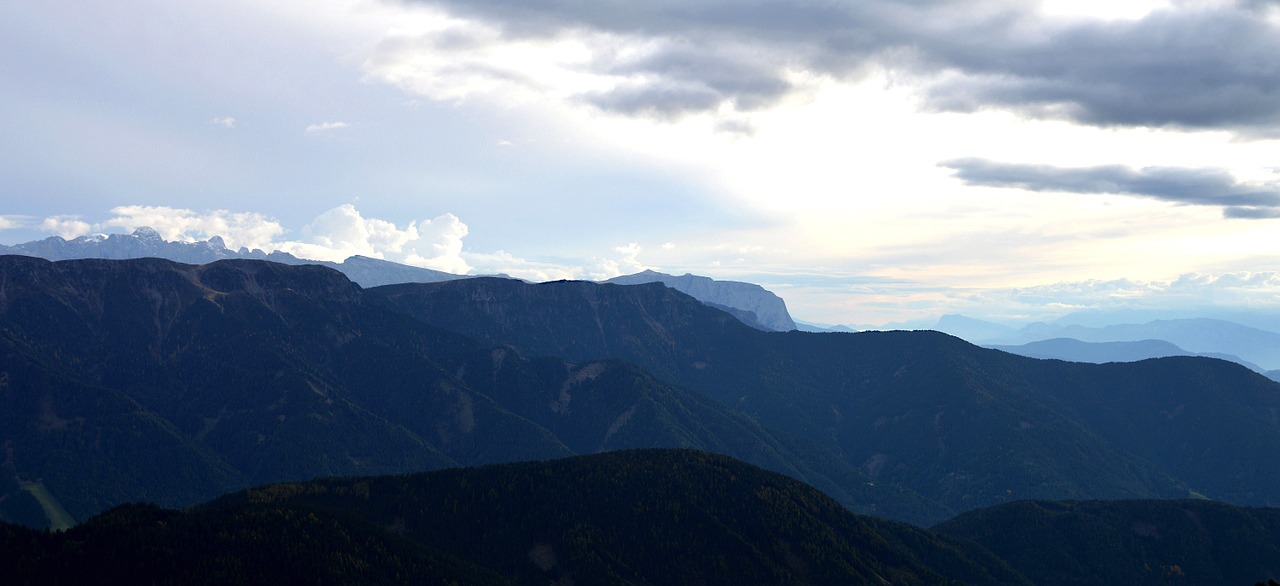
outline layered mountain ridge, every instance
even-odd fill
[[[756,331],[711,312],[677,307],[676,298],[656,290],[632,299],[639,306],[626,309],[609,290],[583,283],[532,284],[482,279],[462,282],[389,286],[371,291],[420,319],[489,343],[511,343],[527,354],[558,355],[575,362],[609,355],[632,361],[660,377],[705,394],[772,427],[830,445],[875,481],[903,486],[960,511],[1020,498],[1102,498],[1170,497],[1198,493],[1249,504],[1273,504],[1277,468],[1262,455],[1280,453],[1280,437],[1272,414],[1280,405],[1275,384],[1235,364],[1204,358],[1168,358],[1129,364],[1093,365],[1032,360],[980,348],[936,332],[866,332],[858,334],[769,333]],[[1211,454],[1232,454],[1221,462],[1230,481],[1204,467]]]
[[[631,447],[693,447],[726,453],[809,481],[853,507],[899,516],[936,515],[939,511],[920,497],[877,498],[874,493],[907,491],[868,487],[856,470],[817,444],[769,429],[698,394],[672,386],[627,363],[614,360],[569,363],[554,357],[531,359],[417,321],[389,307],[335,271],[320,266],[293,266],[233,259],[195,267],[158,259],[50,261],[0,256],[0,381],[0,400],[13,407],[0,415],[0,443],[8,447],[0,482],[9,505],[25,501],[23,485],[39,484],[78,520],[114,504],[142,498],[174,507],[251,484],[334,475],[391,473],[567,455]]]
[[[255,259],[293,265],[316,264],[337,270],[362,287],[373,287],[399,283],[436,282],[470,277],[358,255],[336,262],[303,259],[282,251],[266,252],[245,247],[234,250],[227,248],[223,238],[214,236],[205,241],[166,241],[154,228],[142,227],[129,234],[92,234],[67,240],[57,236],[10,246],[0,245],[0,255],[7,254],[31,256],[48,260],[161,258],[188,264],[202,264],[229,259]],[[755,284],[731,281],[719,281],[689,274],[679,277],[647,270],[635,274],[616,277],[607,281],[625,284],[660,282],[733,315],[748,325],[767,331],[789,331],[797,328],[781,298]]]
[[[179,506],[252,484],[334,475],[377,474],[564,456],[635,447],[689,447],[723,453],[811,483],[853,510],[927,525],[967,510],[1023,499],[1182,498],[1196,494],[1239,504],[1274,506],[1280,485],[1280,397],[1276,384],[1234,364],[1207,358],[1167,358],[1128,364],[1090,365],[1033,360],[985,349],[936,332],[803,333],[759,331],[682,293],[656,283],[631,286],[577,282],[539,284],[488,278],[362,289],[331,269],[234,259],[194,267],[157,259],[49,261],[10,256],[0,258],[1,400],[16,407],[0,415],[2,513],[16,519],[38,485],[78,520],[117,503],[141,499]]]

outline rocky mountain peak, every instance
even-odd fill
[[[140,227],[135,230],[132,235],[137,238],[146,241],[163,241],[163,239],[159,232],[153,228],[145,226],[144,227]]]

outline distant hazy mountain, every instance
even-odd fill
[[[794,331],[798,327],[788,312],[784,301],[775,294],[756,284],[732,281],[718,281],[705,277],[688,274],[677,276],[647,270],[640,273],[612,278],[604,282],[627,285],[660,282],[710,305],[722,308],[732,308],[753,314],[754,320],[737,315],[744,323],[769,331]]]
[[[1102,327],[1066,326],[1039,323],[1026,326],[1008,338],[983,342],[988,344],[1019,345],[1037,341],[1061,338],[1069,338],[1087,342],[1133,342],[1147,340],[1163,340],[1194,354],[1230,355],[1267,369],[1280,368],[1280,334],[1222,320],[1198,318],[1194,319],[1158,320],[1142,324],[1121,324]]]
[[[11,246],[0,245],[0,255],[8,254],[31,256],[53,261],[91,258],[114,259],[159,258],[190,264],[204,264],[225,259],[257,259],[292,265],[316,264],[336,269],[361,286],[367,287],[406,282],[435,282],[467,277],[449,273],[360,256],[353,256],[340,263],[301,259],[287,253],[279,252],[268,253],[243,247],[238,250],[228,249],[221,237],[215,236],[206,241],[186,242],[166,241],[153,228],[141,227],[130,234],[92,235],[66,240],[58,236]]]
[[[796,322],[798,331],[817,333],[832,332],[854,333],[858,330],[845,325],[832,325],[816,324],[797,320]]]
[[[1068,326],[1075,325],[1098,328],[1116,324],[1144,324],[1152,321],[1205,318],[1214,319],[1248,325],[1254,328],[1280,333],[1280,311],[1231,307],[1208,306],[1188,309],[1150,310],[1116,309],[1108,310],[1083,310],[1070,313],[1052,321],[1054,325]]]
[[[1093,363],[1122,362],[1131,362],[1153,358],[1173,356],[1198,356],[1222,359],[1240,364],[1265,375],[1267,371],[1256,365],[1234,356],[1222,354],[1189,352],[1169,342],[1161,340],[1146,340],[1131,342],[1086,342],[1069,338],[1057,338],[1013,346],[990,345],[986,347],[1028,357]]]
[[[984,340],[1007,337],[1015,333],[1015,329],[1003,325],[955,314],[950,314],[940,317],[934,329],[961,338],[974,343]]]

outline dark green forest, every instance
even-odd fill
[[[0,524],[0,579],[15,584],[80,584],[100,581],[154,583],[675,584],[1005,584],[1078,585],[1248,584],[1280,574],[1280,510],[1235,507],[1207,501],[1024,501],[967,513],[930,530],[854,514],[804,483],[718,455],[684,450],[628,450],[549,461],[494,465],[407,475],[341,478],[269,485],[238,492],[180,511],[140,503],[116,507],[64,532],[39,531],[14,525]]]
[[[113,581],[208,583],[671,584],[1026,584],[1005,564],[978,546],[897,523],[853,515],[828,497],[797,481],[702,451],[625,451],[539,463],[506,464],[402,476],[333,479],[265,486],[229,495],[181,512],[148,505],[123,505],[66,532],[53,534],[12,526],[4,527],[0,567],[18,570],[10,576],[18,583],[84,583],[109,574]]]

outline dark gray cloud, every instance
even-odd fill
[[[1139,21],[1083,24],[1059,28],[1046,38],[1023,42],[1004,40],[1003,45],[960,43],[942,59],[932,55],[940,64],[959,68],[965,74],[929,87],[928,101],[934,108],[967,111],[990,107],[1004,108],[1035,116],[1049,115],[1097,125],[1168,126],[1202,129],[1225,128],[1246,134],[1275,135],[1280,124],[1280,30],[1249,9],[1159,11]]]
[[[597,58],[595,65],[601,73],[642,81],[610,91],[583,96],[586,100],[601,109],[629,114],[646,113],[665,117],[715,109],[726,102],[741,110],[753,110],[777,101],[790,92],[793,86],[770,70],[748,66],[749,60],[733,55],[731,49],[709,50],[696,41],[674,41],[638,56],[618,55]]]
[[[1056,20],[1035,13],[1035,2],[1004,0],[863,0],[858,2],[761,0],[746,3],[728,0],[596,0],[406,0],[440,6],[453,14],[498,26],[508,38],[544,38],[599,33],[644,39],[658,49],[638,61],[601,59],[594,65],[600,73],[631,73],[637,82],[613,91],[583,97],[592,104],[619,112],[669,115],[712,110],[731,103],[741,112],[769,106],[794,91],[786,73],[797,70],[844,79],[856,78],[872,66],[887,66],[924,86],[927,108],[959,112],[998,107],[1036,117],[1051,117],[1098,125],[1226,129],[1250,136],[1280,136],[1280,27],[1267,18],[1279,3],[1265,0],[1241,0],[1236,4],[1180,3],[1136,21]]]
[[[969,185],[1017,188],[1040,192],[1048,191],[1087,194],[1120,194],[1147,197],[1180,204],[1222,207],[1225,218],[1280,218],[1280,185],[1241,183],[1225,170],[1152,167],[1138,169],[1115,165],[1075,168],[1005,163],[975,158],[967,158],[943,162],[940,166],[953,170],[956,177]]]

